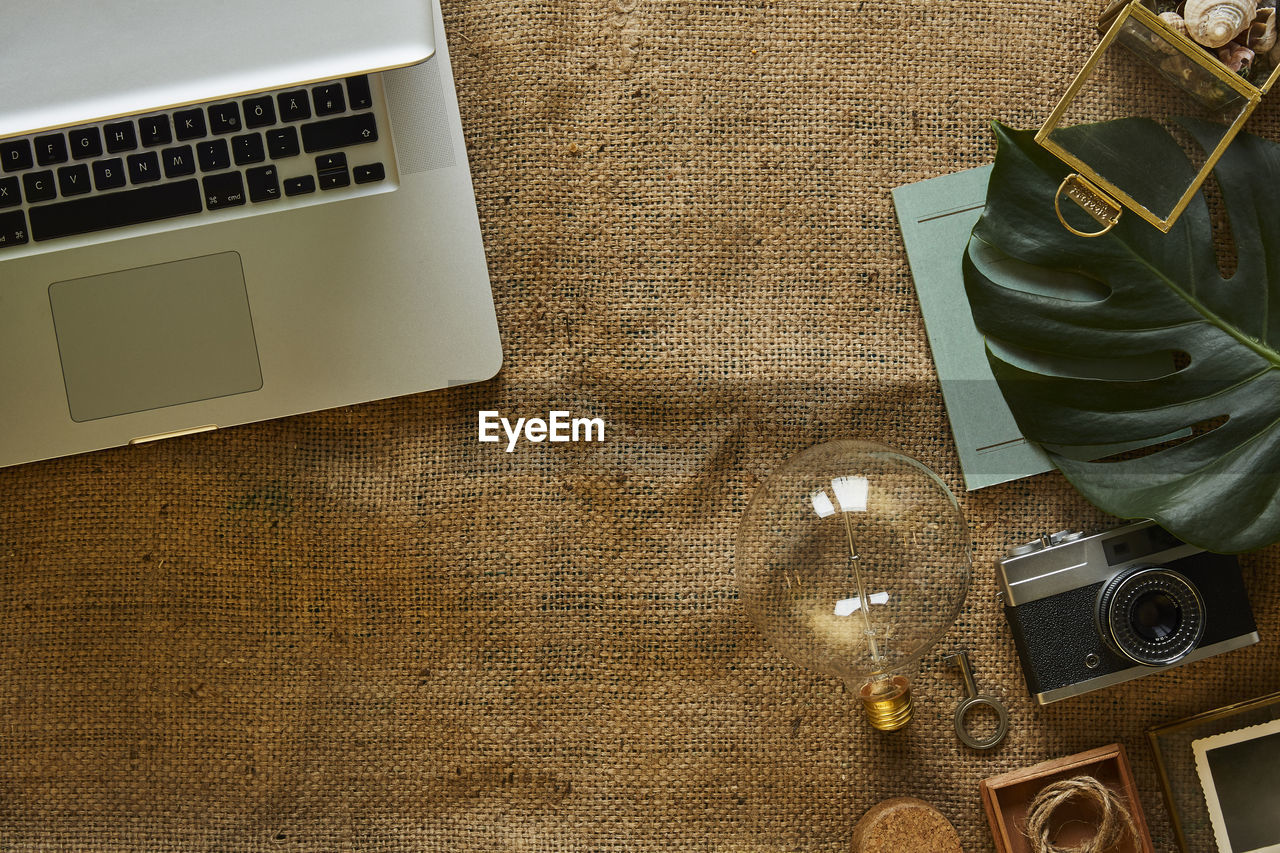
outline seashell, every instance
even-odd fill
[[[1187,0],[1183,16],[1192,39],[1206,47],[1215,48],[1222,47],[1242,32],[1254,19],[1257,9],[1256,0]]]
[[[1195,66],[1184,57],[1180,56],[1170,56],[1160,61],[1158,68],[1181,83],[1190,83],[1194,74]]]
[[[1274,7],[1260,7],[1254,20],[1246,30],[1244,44],[1258,54],[1267,53],[1277,43],[1277,27]]]
[[[1187,27],[1184,19],[1175,12],[1162,12],[1158,17],[1167,24],[1173,30],[1185,36],[1189,36]]]
[[[1247,71],[1255,55],[1254,51],[1238,43],[1233,42],[1219,49],[1217,53],[1220,60],[1231,72],[1242,73]]]

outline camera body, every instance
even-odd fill
[[[1182,542],[1149,520],[1088,536],[1065,531],[1015,548],[999,563],[998,584],[1031,696],[1043,705],[1259,642],[1259,638],[1236,557],[1211,553]]]

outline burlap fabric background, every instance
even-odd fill
[[[888,191],[894,186],[991,160],[990,117],[1026,127],[1041,120],[1095,41],[1092,6],[1030,2],[655,0],[447,0],[445,13],[507,360],[500,378],[481,385],[0,471],[0,842],[5,850],[843,851],[857,817],[881,798],[908,793],[936,803],[958,827],[970,852],[992,849],[976,783],[998,772],[1118,740],[1130,749],[1158,850],[1174,847],[1143,733],[1148,725],[1280,688],[1273,661],[1280,614],[1276,551],[1247,557],[1261,646],[1041,710],[1027,700],[1009,634],[994,604],[993,563],[1009,545],[1045,531],[1107,523],[1055,474],[960,496],[977,545],[973,587],[958,624],[923,666],[916,722],[895,737],[870,733],[845,688],[780,659],[749,626],[737,602],[732,565],[734,527],[754,486],[788,455],[827,438],[874,437],[917,455],[960,491],[959,470]],[[1013,730],[999,751],[979,755],[958,744],[949,722],[961,685],[940,654],[970,648],[980,683],[1010,703]],[[513,453],[475,441],[478,409],[535,417],[552,407],[605,418],[605,444],[525,445]],[[1273,126],[1266,103],[1251,128]]]

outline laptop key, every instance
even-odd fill
[[[301,129],[304,151],[311,153],[373,142],[378,139],[375,117],[371,112],[334,118],[302,125]]]
[[[21,210],[0,213],[0,249],[27,243],[29,238],[25,218]]]
[[[231,163],[228,147],[225,139],[216,139],[199,143],[196,145],[201,171],[214,171],[229,168]]]
[[[263,162],[266,158],[262,135],[257,132],[233,137],[231,141],[231,147],[236,165],[244,165]]]
[[[56,191],[53,172],[49,170],[27,173],[22,176],[24,192],[29,203],[47,201],[56,198]]]
[[[371,109],[372,105],[372,99],[368,75],[350,77],[345,80],[351,110]]]
[[[176,131],[176,137],[178,141],[185,141],[200,138],[207,134],[207,130],[203,111],[198,108],[175,112],[173,117]]]
[[[0,143],[0,161],[5,172],[19,171],[32,168],[34,161],[30,142],[24,138]]]
[[[196,163],[192,148],[188,145],[162,149],[161,157],[166,178],[180,177],[194,174],[196,170]]]
[[[235,101],[222,104],[212,105],[207,110],[210,128],[214,134],[222,134],[234,132],[241,129],[239,106]]]
[[[267,149],[272,159],[282,159],[300,154],[299,140],[296,128],[289,126],[267,131],[266,136]]]
[[[90,127],[72,130],[68,132],[70,142],[71,156],[77,160],[100,156],[103,152],[101,135],[97,127]]]
[[[347,161],[345,153],[341,152],[326,154],[315,158],[317,174],[333,170],[342,169],[347,166]]]
[[[348,186],[351,182],[347,167],[346,153],[340,152],[328,154],[324,154],[315,158],[317,176],[320,189],[325,190]]]
[[[331,84],[316,87],[312,89],[312,94],[315,110],[317,116],[338,114],[346,111],[346,104],[341,84]]]
[[[8,178],[0,179],[0,208],[12,207],[21,203],[21,197],[19,180],[16,176]]]
[[[284,182],[284,191],[287,196],[293,196],[312,193],[315,192],[315,181],[313,177],[309,175],[286,179]]]
[[[353,171],[354,183],[359,184],[377,182],[385,179],[385,169],[382,163],[378,162],[354,167]]]
[[[272,165],[250,168],[245,173],[250,198],[254,203],[273,200],[281,198],[281,192],[276,167]]]
[[[38,241],[102,230],[110,228],[161,220],[202,211],[199,182],[193,178],[184,181],[158,184],[120,192],[98,195],[29,208],[31,237]]]
[[[146,152],[138,154],[130,155],[127,160],[131,183],[140,184],[152,182],[161,178],[159,155],[155,152]]]
[[[135,130],[132,122],[126,121],[104,125],[103,129],[106,139],[106,149],[108,153],[118,153],[138,148]]]
[[[319,185],[321,190],[329,190],[349,186],[351,182],[349,173],[345,167],[343,169],[320,173],[318,176]]]
[[[170,123],[167,115],[158,115],[139,119],[138,124],[143,146],[148,147],[169,144],[172,140]]]
[[[120,158],[105,159],[93,162],[93,170],[95,186],[99,191],[104,191],[119,188],[125,185],[124,161]]]
[[[213,210],[245,204],[244,186],[241,174],[233,171],[215,175],[206,176],[202,179],[204,191],[204,199],[208,210]]]
[[[299,90],[281,93],[276,97],[280,110],[280,117],[282,121],[299,121],[312,117],[309,98],[307,90]]]
[[[270,96],[247,99],[243,103],[245,124],[249,128],[257,128],[267,126],[276,123],[276,115],[273,101]]]
[[[39,165],[51,165],[66,162],[68,158],[68,154],[65,137],[60,134],[37,136],[34,141],[35,145],[36,160]]]
[[[63,197],[69,197],[86,193],[92,189],[89,167],[83,163],[78,165],[66,166],[61,167],[57,170],[59,190]]]

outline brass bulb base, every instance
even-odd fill
[[[866,683],[858,691],[869,721],[874,728],[881,731],[896,731],[903,728],[910,722],[913,708],[909,682],[905,676],[895,675]]]

